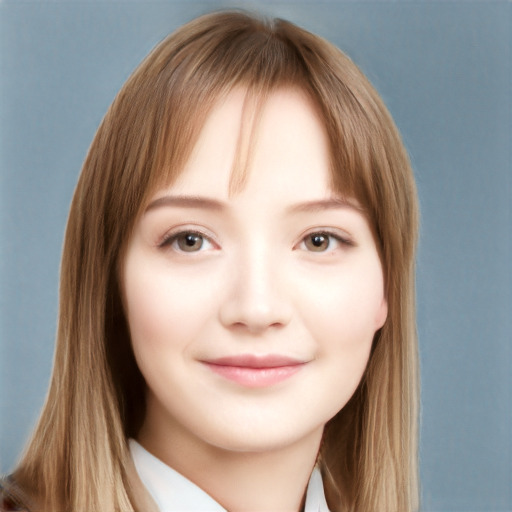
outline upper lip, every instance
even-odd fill
[[[202,362],[214,365],[223,366],[229,366],[247,368],[271,368],[287,366],[297,366],[306,362],[292,357],[281,355],[264,355],[242,354],[241,355],[229,356],[206,360]]]

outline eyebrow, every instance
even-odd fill
[[[301,203],[291,206],[288,210],[292,212],[316,212],[324,210],[343,209],[347,208],[362,212],[365,210],[356,202],[341,198],[328,198],[330,199],[309,201]]]
[[[225,209],[225,204],[221,201],[203,196],[173,195],[166,195],[152,201],[146,208],[146,212],[161,207],[175,207],[204,209],[217,211],[221,211]],[[287,208],[288,212],[292,213],[309,212],[316,212],[325,210],[342,209],[347,208],[362,212],[363,208],[353,201],[341,198],[330,198],[323,200],[315,200],[298,203]]]
[[[163,206],[174,207],[197,208],[221,211],[225,208],[222,202],[214,199],[198,196],[184,196],[180,195],[174,196],[166,195],[152,201],[146,208],[146,212]]]

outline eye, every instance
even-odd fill
[[[337,248],[341,245],[352,245],[352,243],[347,239],[332,233],[322,231],[320,232],[316,232],[310,233],[303,238],[300,244],[300,247],[305,250],[312,252],[328,252]]]
[[[202,233],[194,231],[183,231],[181,232],[169,235],[160,245],[160,247],[170,247],[176,251],[189,253],[205,251],[213,248],[213,244],[211,240]]]

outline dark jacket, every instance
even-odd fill
[[[12,478],[9,476],[5,478],[0,478],[0,512],[30,512],[29,505],[30,501],[26,495],[17,485]]]

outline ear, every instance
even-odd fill
[[[376,312],[375,321],[375,329],[376,331],[381,328],[384,324],[387,318],[388,314],[388,305],[387,300],[385,296],[383,296],[380,304]]]

